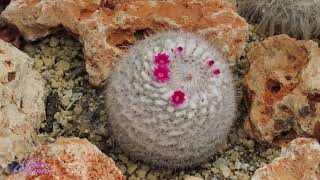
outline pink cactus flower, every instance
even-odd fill
[[[212,71],[212,75],[219,75],[221,73],[220,69],[215,69]]]
[[[182,54],[184,49],[182,49],[184,48],[180,46],[174,49],[172,49],[172,51],[181,55]]]
[[[169,77],[170,69],[166,66],[156,66],[158,67],[154,68],[153,74],[157,81],[161,82],[165,82],[169,80],[170,76]]]
[[[184,53],[183,52],[183,48],[181,46],[177,48],[176,47],[176,52],[178,52],[180,54]]]
[[[169,55],[168,55],[165,53],[160,53],[156,55],[154,59],[155,64],[162,65],[166,65],[170,63],[170,59]]]
[[[215,62],[213,59],[209,59],[207,63],[210,68]]]
[[[185,93],[181,90],[177,90],[179,91],[175,91],[173,95],[171,97],[171,103],[176,106],[183,104],[185,100]]]

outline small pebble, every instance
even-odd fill
[[[64,75],[64,71],[60,69],[56,71],[55,74],[57,78],[60,77],[62,77]]]
[[[27,44],[24,48],[23,50],[27,53],[31,55],[33,55],[35,53],[35,49],[31,44]]]
[[[120,156],[119,154],[119,159],[126,164],[127,164],[128,160],[129,159],[125,156],[121,154]]]
[[[70,47],[74,46],[74,44],[72,40],[68,39],[65,40],[65,45]]]
[[[34,62],[34,67],[39,70],[44,66],[44,62],[40,59],[36,59]]]
[[[61,100],[61,104],[65,107],[67,107],[68,106],[70,102],[69,97],[65,96],[63,96]]]
[[[70,63],[67,62],[62,60],[63,61],[58,61],[60,62],[56,63],[55,68],[58,70],[63,70],[61,71],[65,72],[70,70]]]
[[[59,43],[59,39],[53,36],[50,38],[49,44],[51,48],[52,46],[53,48],[57,46]]]
[[[81,114],[82,110],[83,110],[80,104],[76,104],[74,108],[75,115],[76,114],[78,115]]]
[[[218,174],[219,172],[219,170],[213,167],[212,169],[211,167],[211,171],[215,174]]]
[[[157,180],[158,179],[157,176],[154,175],[150,173],[148,174],[146,179],[151,180]]]
[[[219,168],[222,174],[225,178],[229,177],[231,175],[231,171],[230,168],[225,165],[220,165]]]
[[[138,169],[136,172],[136,173],[138,176],[139,177],[143,179],[145,179],[147,171],[143,169]]]
[[[45,65],[48,69],[53,66],[55,62],[55,58],[51,57],[52,58],[44,58],[42,59]]]
[[[246,144],[245,144],[247,148],[252,149],[254,148],[255,144],[255,142],[254,141],[250,139],[250,140],[247,141]]]
[[[205,180],[206,179],[210,176],[210,172],[212,171],[209,170],[205,170],[201,172],[202,178],[203,176]]]
[[[130,162],[127,163],[128,168],[127,171],[129,174],[133,174],[134,172],[137,168],[138,167],[137,164]]]
[[[64,96],[68,97],[70,99],[72,96],[72,90],[66,90],[64,91],[63,92]]]
[[[125,174],[127,170],[126,166],[123,164],[117,164],[117,166],[123,174]]]
[[[235,169],[239,170],[240,168],[241,170],[241,164],[238,160],[236,163],[235,161]]]

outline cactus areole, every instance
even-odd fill
[[[224,141],[235,117],[236,106],[232,75],[228,65],[221,55],[205,41],[193,34],[187,33],[166,32],[149,37],[133,46],[119,61],[115,67],[106,90],[106,106],[109,117],[108,123],[114,138],[124,152],[131,157],[159,167],[172,168],[183,168],[198,165],[212,155],[217,149],[218,145]]]

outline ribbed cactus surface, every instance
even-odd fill
[[[115,140],[124,151],[132,157],[160,167],[175,168],[182,168],[197,165],[205,160],[215,152],[219,144],[224,141],[235,117],[235,93],[232,75],[228,65],[221,55],[205,41],[195,35],[188,33],[166,32],[149,37],[133,46],[119,61],[110,77],[106,92],[106,106],[109,117],[109,126]]]

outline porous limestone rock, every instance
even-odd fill
[[[165,1],[138,0],[134,1],[104,1],[101,4],[100,0],[16,0],[11,2],[1,15],[7,22],[16,26],[27,40],[35,40],[45,36],[53,32],[62,26],[67,30],[78,36],[83,46],[84,52],[86,59],[86,68],[90,78],[90,82],[95,85],[99,85],[105,81],[111,72],[112,67],[118,58],[128,47],[136,41],[151,33],[169,30],[195,32],[202,35],[213,44],[217,47],[226,58],[231,61],[239,58],[243,51],[248,31],[248,25],[244,19],[237,14],[236,9],[232,4],[225,1],[217,0],[207,0],[201,1],[187,0]]]
[[[30,152],[33,146],[33,136],[40,125],[45,116],[45,106],[44,101],[45,89],[44,82],[39,73],[32,69],[33,61],[30,57],[17,49],[10,44],[0,40],[0,169],[8,166],[6,165],[16,158],[20,160]]]
[[[281,35],[268,38],[264,41],[259,43],[248,53],[248,57],[250,64],[250,68],[244,79],[244,85],[246,89],[249,109],[249,114],[244,126],[249,135],[259,141],[270,143],[274,140],[283,140],[290,137],[305,136],[312,136],[320,140],[320,48],[318,48],[318,44],[312,41],[298,41],[285,35]]]
[[[94,145],[90,143],[87,139],[71,138],[63,138],[58,140],[54,143],[46,145],[42,145],[36,148],[30,155],[28,160],[34,160],[45,167],[40,168],[32,166],[30,169],[37,170],[41,173],[30,174],[22,173],[18,173],[14,175],[9,176],[7,180],[34,180],[38,179],[42,180],[55,179],[88,180],[124,180],[125,178],[122,174],[120,170],[115,166],[115,162],[110,158],[104,154]]]
[[[252,180],[313,180],[320,179],[320,146],[317,140],[312,139],[308,138],[299,138],[290,142],[289,146],[287,148],[283,148],[280,156],[274,160],[269,164],[262,167],[255,171],[254,176],[253,174]]]

